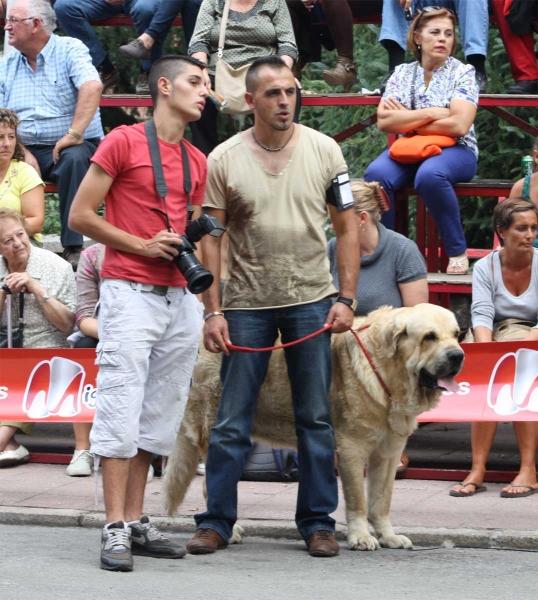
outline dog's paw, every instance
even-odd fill
[[[379,541],[382,547],[394,549],[412,549],[413,545],[410,539],[405,536],[401,535],[392,535],[388,536],[380,536]]]
[[[242,544],[243,539],[241,538],[244,534],[244,528],[239,525],[235,524],[233,528],[233,533],[229,541],[229,544]]]
[[[351,550],[372,551],[376,550],[380,548],[380,544],[376,537],[369,535],[362,535],[358,536],[348,536],[348,548]]]

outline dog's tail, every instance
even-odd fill
[[[196,474],[197,467],[200,454],[200,450],[197,443],[188,437],[184,424],[182,424],[176,440],[175,445],[167,466],[164,479],[164,492],[167,511],[170,516],[177,510],[183,501],[190,484]]]

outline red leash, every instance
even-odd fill
[[[382,378],[375,364],[371,355],[366,347],[360,338],[357,332],[367,329],[371,325],[365,325],[357,329],[350,328],[350,329],[367,359],[379,382],[383,389],[390,399],[392,397],[390,391],[385,383]]]
[[[238,346],[225,342],[226,346],[231,350],[242,352],[254,353],[259,352],[266,352],[275,350],[282,349],[293,346],[308,340],[332,328],[332,324],[330,324],[325,326],[321,329],[315,332],[297,340],[281,345],[264,348],[252,348],[248,347]]]
[[[321,329],[300,339],[285,344],[264,348],[253,348],[241,346],[237,346],[233,344],[225,342],[228,349],[240,352],[254,353],[265,352],[282,349],[296,345],[312,338],[332,328],[332,324],[330,324],[325,326]],[[387,386],[383,380],[376,366],[370,353],[360,338],[358,333],[370,327],[370,325],[365,325],[357,329],[350,328],[351,331],[368,361],[374,373],[383,389],[390,399],[392,396]]]

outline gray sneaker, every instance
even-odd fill
[[[133,561],[131,551],[130,528],[125,528],[123,521],[119,521],[104,528],[102,534],[101,556],[100,557],[101,563],[100,568],[111,571],[123,571],[125,572],[133,570]]]
[[[136,90],[135,90],[137,95],[150,95],[148,80],[148,73],[142,72],[140,75],[136,85]]]
[[[185,556],[186,550],[179,544],[165,537],[154,525],[150,524],[148,516],[141,516],[139,523],[131,523],[131,535],[132,553],[138,555],[149,556],[159,558],[181,558]]]

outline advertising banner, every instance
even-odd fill
[[[95,363],[95,349],[38,349],[0,349],[0,421],[92,422],[95,409],[97,367]],[[418,420],[427,422],[462,421],[538,421],[538,342],[496,342],[488,343],[462,344],[466,356],[463,370],[456,379],[460,386],[459,392],[444,392],[437,408],[421,415]]]

